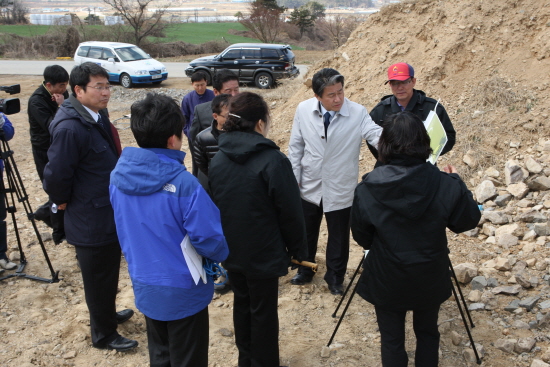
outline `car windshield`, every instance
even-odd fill
[[[135,46],[130,46],[132,47],[117,48],[116,51],[122,61],[126,62],[130,61],[134,61],[152,58],[141,49]]]

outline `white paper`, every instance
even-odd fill
[[[187,234],[180,244],[184,258],[190,271],[192,277],[196,285],[198,284],[201,278],[206,285],[207,279],[206,272],[203,266],[203,259],[201,255],[197,253],[197,252],[191,243],[188,235]]]
[[[446,144],[448,140],[446,132],[439,118],[436,113],[437,103],[433,111],[431,111],[424,122],[424,125],[427,131],[430,138],[430,145],[433,151],[427,161],[431,162],[432,164],[436,164],[437,160]]]

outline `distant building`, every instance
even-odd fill
[[[105,16],[104,19],[104,23],[105,25],[109,25],[124,24],[124,21],[121,16]]]
[[[55,14],[30,14],[29,16],[31,24],[46,25],[72,25],[72,20],[70,15],[66,14],[67,15]]]

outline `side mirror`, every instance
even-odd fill
[[[107,61],[114,64],[115,63],[115,59],[111,57],[110,59],[109,57]]]

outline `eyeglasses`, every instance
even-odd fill
[[[113,87],[112,85],[109,85],[105,86],[87,86],[89,87],[97,90],[102,92],[103,91],[105,90],[110,91]]]
[[[412,82],[412,78],[409,78],[409,79],[402,81],[393,80],[389,81],[389,84],[393,87],[405,86],[406,85]]]

